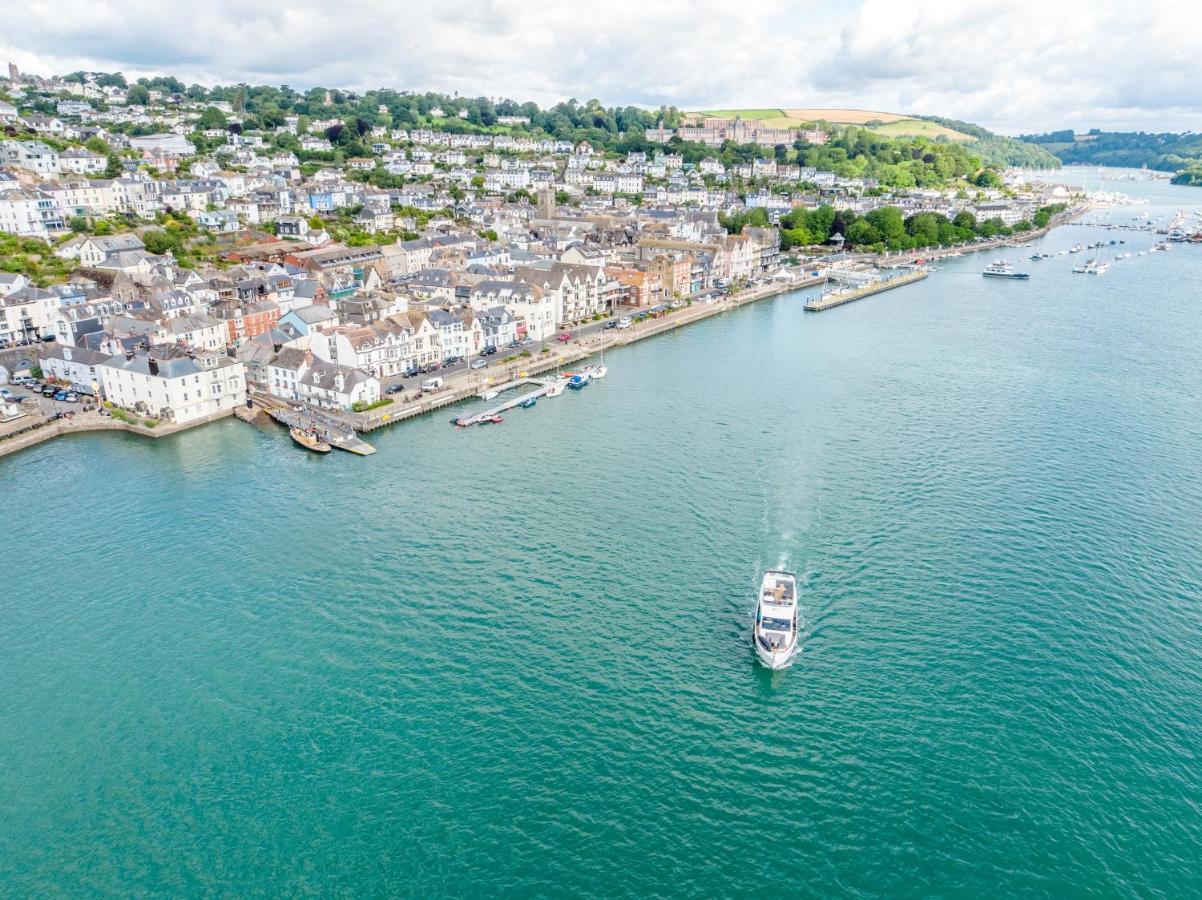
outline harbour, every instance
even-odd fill
[[[362,465],[301,451],[280,424],[257,428],[227,419],[155,441],[117,432],[74,435],[0,461],[0,513],[19,530],[31,518],[56,525],[53,564],[10,564],[0,596],[0,672],[7,787],[0,873],[16,894],[89,892],[489,894],[497,889],[583,896],[619,882],[644,895],[738,896],[765,833],[788,833],[801,851],[774,861],[770,874],[817,896],[926,894],[1059,893],[1190,896],[1202,834],[1188,785],[1202,730],[1202,496],[1192,475],[1202,451],[1196,420],[1202,377],[1195,362],[1202,310],[1191,291],[1201,252],[1187,245],[1084,279],[1058,251],[1106,234],[1072,227],[1020,251],[1053,253],[1025,284],[980,277],[984,262],[1019,249],[950,258],[905,293],[814,317],[800,291],[750,303],[652,340],[606,347],[605,383],[506,416],[504,426],[455,430],[447,419],[535,391],[532,383],[395,427],[364,433],[378,452]],[[753,650],[755,596],[768,571],[794,573],[802,646],[787,669],[769,671]],[[1158,182],[1165,208],[1194,196]],[[1029,815],[1033,773],[1038,772],[1038,815]]]

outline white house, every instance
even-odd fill
[[[223,353],[163,358],[143,352],[115,356],[100,365],[106,398],[117,406],[178,423],[191,422],[231,410],[246,398],[245,369],[243,363]]]
[[[45,335],[53,334],[54,316],[61,303],[61,298],[56,294],[31,286],[26,286],[0,297],[0,342],[15,342],[21,339],[36,340]]]
[[[0,232],[46,239],[47,229],[42,215],[40,198],[36,193],[20,190],[0,190]]]
[[[310,348],[314,356],[324,361],[352,367],[379,378],[400,375],[410,370],[413,365],[412,331],[407,322],[390,318],[360,326],[344,326],[323,331],[315,330],[310,332]]]
[[[483,346],[483,333],[470,308],[450,311],[439,308],[430,308],[425,311],[426,318],[438,331],[441,344],[441,359],[460,358],[477,353]]]
[[[380,399],[380,384],[378,378],[353,368],[318,359],[312,353],[295,348],[285,348],[280,351],[268,365],[268,390],[275,396],[296,402],[306,402],[323,408],[349,409],[356,403],[371,403]]]
[[[82,386],[90,390],[95,384],[100,392],[100,397],[104,395],[103,377],[106,370],[103,364],[111,359],[111,355],[85,348],[55,344],[40,357],[40,366],[45,376],[72,385]]]
[[[107,156],[93,153],[83,148],[71,147],[59,154],[59,163],[60,171],[83,175],[92,174],[98,174],[104,172],[107,166]]]
[[[59,153],[41,141],[23,141],[7,140],[0,142],[0,164],[22,168],[43,176],[51,176],[59,173]]]

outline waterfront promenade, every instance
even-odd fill
[[[828,277],[824,270],[819,275],[761,285],[740,291],[733,296],[710,302],[695,302],[680,309],[667,312],[662,317],[649,319],[634,324],[628,329],[594,331],[540,353],[495,365],[486,370],[462,372],[448,378],[443,390],[429,395],[408,394],[394,404],[364,413],[325,411],[359,431],[370,431],[434,411],[464,400],[472,399],[492,390],[503,390],[513,382],[569,367],[603,351],[632,344],[767,298],[825,283]]]
[[[367,432],[424,415],[495,390],[503,390],[514,382],[570,367],[603,351],[632,344],[760,300],[826,283],[832,275],[828,260],[816,266],[812,263],[799,269],[807,274],[788,280],[779,280],[740,290],[734,295],[710,301],[694,300],[682,308],[636,323],[624,330],[604,330],[599,322],[583,326],[572,340],[520,358],[506,357],[484,370],[465,370],[445,375],[444,389],[430,395],[414,391],[392,395],[393,403],[365,413],[323,409],[319,413],[358,432]],[[0,429],[0,458],[63,434],[83,432],[120,430],[158,439],[232,415],[228,412],[182,425],[163,422],[153,429],[92,413],[79,412],[70,419],[49,420],[39,415],[7,431]],[[841,257],[838,264],[882,268],[911,266],[919,262],[1012,246],[1040,238],[1054,228],[1077,219],[1092,208],[1086,204],[1058,214],[1046,228],[972,244],[916,250],[898,254],[848,254]],[[925,279],[925,272],[879,282],[836,295],[836,302],[823,303],[810,300],[807,310],[825,309]]]

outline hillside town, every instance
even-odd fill
[[[247,116],[236,102],[156,89],[107,76],[35,78],[10,67],[0,92],[0,266],[0,348],[29,359],[28,376],[120,410],[181,425],[225,415],[255,392],[327,410],[365,410],[383,402],[408,379],[455,366],[485,368],[489,356],[538,352],[588,323],[659,315],[706,297],[726,296],[759,282],[794,278],[817,258],[829,258],[852,244],[873,249],[928,246],[1030,229],[1049,205],[1066,200],[1064,188],[1019,186],[992,170],[962,173],[946,185],[900,187],[803,165],[802,150],[849,137],[813,128],[783,129],[709,116],[678,116],[641,131],[641,150],[621,151],[532,132],[529,115],[493,115],[485,128],[459,128],[478,110],[428,109],[429,124],[411,127],[318,115]]]

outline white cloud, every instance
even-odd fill
[[[436,4],[398,4],[384,0],[298,0],[270,3],[213,0],[185,7],[143,0],[0,0],[0,57],[44,74],[81,68],[125,71],[128,75],[173,74],[186,81],[267,83],[364,89],[381,86],[550,101],[598,97],[606,103],[673,104],[687,108],[730,106],[845,106],[955,116],[1009,131],[1070,126],[1170,128],[1202,127],[1202,56],[1196,52],[1202,25],[1186,0],[1155,0],[1136,6],[1112,0],[980,0],[973,4],[919,0],[866,0],[854,6],[780,0],[567,3],[556,0],[444,0]]]

